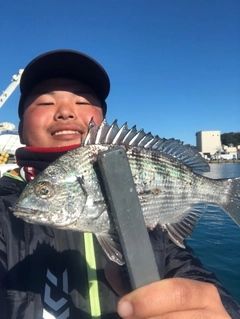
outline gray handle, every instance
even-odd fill
[[[98,154],[98,163],[108,202],[117,230],[130,279],[132,288],[135,289],[150,283],[160,280],[159,274],[143,216],[140,204],[134,183],[130,167],[126,153],[122,147],[107,150]]]

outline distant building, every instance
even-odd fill
[[[222,145],[224,152],[225,153],[230,155],[230,159],[239,159],[238,150],[238,148],[233,146],[234,145],[225,146],[227,145]]]
[[[220,131],[201,131],[196,133],[196,146],[198,150],[202,155],[203,157],[216,160],[223,159],[227,160],[240,158],[239,145],[238,147],[234,147],[233,145],[226,146],[221,144],[221,135]]]
[[[196,133],[196,146],[200,153],[201,151],[202,155],[206,155],[210,157],[220,150],[222,150],[221,139],[221,135],[220,131],[201,131]]]

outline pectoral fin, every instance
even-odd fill
[[[118,238],[118,236],[114,234],[104,233],[96,233],[95,235],[99,243],[110,260],[118,264],[118,265],[122,265],[125,263],[123,259],[123,254],[122,256],[121,247]]]

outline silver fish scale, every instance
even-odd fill
[[[76,164],[76,173],[82,181],[81,187],[84,193],[87,194],[87,200],[81,214],[79,214],[79,218],[78,229],[81,229],[83,231],[89,231],[89,224],[93,232],[106,232],[113,228],[114,228],[110,215],[108,214],[105,199],[103,195],[101,186],[97,176],[94,163],[96,162],[98,152],[103,151],[108,149],[109,147],[102,145],[93,145],[89,147],[78,148],[73,156]],[[85,225],[85,221],[87,221]]]
[[[167,156],[158,152],[150,151],[145,149],[129,148],[127,154],[131,169],[139,196],[145,220],[148,227],[153,228],[159,223],[162,224],[180,221],[188,210],[195,204],[200,202],[217,203],[220,205],[226,204],[229,191],[231,184],[226,179],[225,181],[211,180],[195,174],[183,165],[179,164],[177,160],[168,158]]]
[[[158,224],[175,223],[181,221],[194,204],[201,202],[216,203],[224,205],[227,201],[228,190],[230,183],[226,180],[224,181],[210,180],[195,174],[190,170],[173,158],[170,158],[163,153],[142,148],[129,146],[125,149],[127,155],[142,208],[147,228],[153,228]],[[95,231],[103,230],[107,230],[113,226],[110,220],[107,211],[103,211],[106,207],[100,183],[93,165],[96,161],[98,152],[106,150],[117,145],[87,145],[82,148],[77,149],[71,152],[72,160],[74,159],[76,164],[75,169],[77,174],[83,181],[82,187],[87,195],[89,200],[83,211],[85,217],[94,219],[98,218],[96,226],[92,225]],[[81,222],[81,228],[83,216],[80,216]],[[61,162],[60,166],[64,165]]]

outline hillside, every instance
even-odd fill
[[[221,134],[221,142],[223,145],[227,145],[227,146],[231,144],[236,147],[238,145],[240,145],[240,132],[235,132],[237,133],[231,132],[229,133],[225,133]]]

